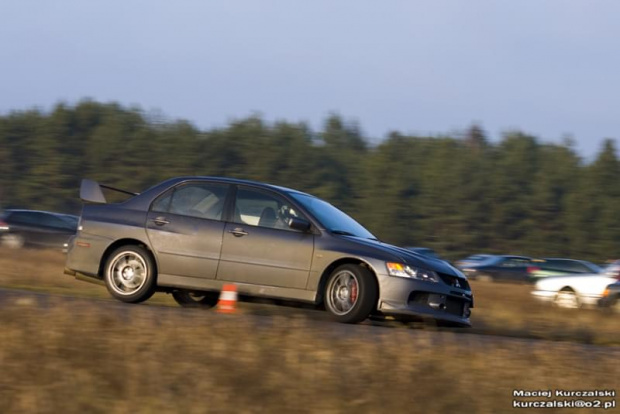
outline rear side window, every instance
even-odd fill
[[[12,212],[8,217],[11,223],[26,225],[34,225],[39,226],[43,225],[42,214],[34,212]]]
[[[58,229],[62,229],[66,230],[71,228],[69,223],[53,215],[49,214],[37,213],[40,214],[40,223],[45,226]]]
[[[519,268],[526,267],[531,265],[531,261],[527,259],[517,258],[509,258],[504,261],[501,265],[503,267],[515,268]]]
[[[227,191],[229,186],[224,184],[210,183],[191,183],[189,184],[184,184],[160,196],[152,205],[152,211],[174,214],[205,219],[217,220],[221,220]]]
[[[569,273],[590,273],[594,271],[590,269],[583,263],[577,261],[565,260],[549,260],[540,267],[546,270],[566,272]]]

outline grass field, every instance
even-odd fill
[[[277,413],[500,413],[512,411],[513,389],[539,390],[560,389],[620,389],[620,350],[617,335],[618,320],[595,311],[563,312],[532,303],[526,286],[474,284],[477,303],[473,329],[442,332],[431,329],[382,328],[369,325],[348,326],[314,320],[312,314],[279,307],[269,317],[246,304],[238,315],[221,315],[211,311],[181,309],[175,306],[132,306],[110,301],[91,301],[90,297],[108,297],[104,287],[82,283],[62,274],[63,256],[54,252],[0,251],[0,284],[83,297],[72,301],[58,295],[30,301],[5,299],[0,305],[0,413],[168,413]],[[508,338],[504,336],[549,337],[563,341],[548,341]],[[155,302],[174,305],[164,294]],[[582,342],[598,343],[610,346],[587,345]],[[567,410],[544,409],[550,413]],[[593,412],[573,409],[567,412]]]
[[[467,331],[488,335],[498,335],[514,337],[572,341],[591,344],[608,345],[620,345],[619,316],[595,309],[572,310],[568,309],[559,309],[536,301],[530,293],[532,287],[528,285],[490,283],[471,281],[475,297],[475,306],[472,318],[473,328]],[[76,280],[72,277],[63,274],[65,255],[52,251],[22,250],[0,250],[0,287],[8,287],[71,295],[111,299],[105,287]],[[248,313],[271,314],[299,313],[291,308],[242,304],[240,309]],[[148,303],[177,306],[170,296],[165,294],[156,294]]]

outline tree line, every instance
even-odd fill
[[[536,137],[517,131],[506,133],[499,142],[491,142],[480,127],[474,126],[457,134],[436,137],[414,136],[393,132],[377,145],[370,145],[358,126],[335,115],[327,117],[320,132],[303,123],[269,122],[253,117],[230,122],[226,127],[201,130],[185,121],[171,121],[113,103],[84,101],[74,106],[58,104],[49,112],[38,110],[13,112],[0,117],[0,208],[17,207],[79,213],[78,189],[81,178],[86,177],[129,190],[140,191],[167,178],[183,175],[206,175],[235,177],[263,181],[302,190],[323,198],[352,215],[382,240],[399,245],[432,247],[450,259],[478,252],[523,254],[541,257],[570,257],[601,261],[620,256],[620,164],[613,140],[604,140],[595,160],[585,163],[569,141],[559,144],[543,143]]]

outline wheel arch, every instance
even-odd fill
[[[348,264],[357,265],[364,267],[372,273],[378,294],[377,301],[381,297],[380,292],[380,286],[377,274],[373,266],[369,263],[359,258],[353,257],[344,257],[336,260],[329,264],[323,271],[319,280],[316,293],[316,305],[323,305],[324,299],[324,292],[327,282],[327,280],[334,270],[340,266]]]
[[[134,246],[139,246],[143,248],[150,254],[155,268],[154,273],[155,278],[157,278],[158,272],[158,265],[156,257],[153,252],[149,247],[149,246],[142,241],[136,239],[128,238],[124,238],[115,241],[108,246],[102,255],[99,265],[98,273],[98,277],[102,280],[104,273],[104,268],[106,263],[112,252],[120,247],[133,245]]]

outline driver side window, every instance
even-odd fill
[[[289,226],[289,219],[292,217],[300,217],[300,214],[292,207],[288,201],[276,195],[257,190],[239,187],[236,196],[233,222],[240,224],[286,230],[294,231]]]

